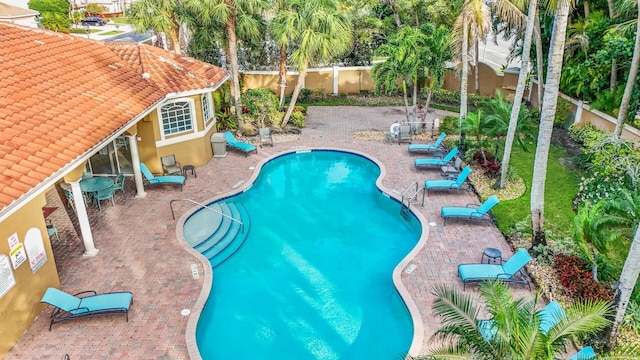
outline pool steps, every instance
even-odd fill
[[[206,227],[198,230],[208,229],[208,233],[204,238],[201,234],[197,240],[188,241],[192,246],[196,250],[205,256],[211,263],[212,267],[219,265],[236,252],[244,242],[247,236],[250,227],[249,216],[247,212],[242,205],[229,202],[221,202],[211,205],[211,207],[217,207],[220,212],[235,219],[238,219],[244,223],[244,233],[242,230],[242,225],[226,217],[209,215],[212,219],[206,222]]]

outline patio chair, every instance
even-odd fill
[[[112,314],[116,314],[120,313],[125,314],[128,323],[128,314],[133,297],[131,292],[115,292],[102,294],[98,294],[94,291],[85,291],[72,295],[55,288],[48,288],[40,301],[55,307],[51,315],[49,330],[50,332],[53,324],[68,320],[70,320],[97,315]]]
[[[101,212],[101,201],[104,200],[110,200],[113,206],[115,206],[114,197],[114,190],[113,186],[108,188],[97,190],[93,195],[93,200],[95,206],[96,204]]]
[[[462,264],[458,265],[458,273],[463,282],[463,289],[466,289],[466,284],[470,282],[477,282],[491,280],[499,280],[510,283],[513,282],[525,284],[531,289],[531,287],[525,275],[520,274],[526,264],[532,260],[526,249],[519,249],[512,257],[503,264]]]
[[[257,147],[249,143],[243,142],[238,141],[235,137],[229,130],[224,133],[227,144],[230,148],[239,150],[244,152],[246,157],[251,152],[255,152],[257,155]]]
[[[595,359],[596,355],[592,347],[591,346],[587,346],[582,349],[577,353],[568,359],[569,360],[584,360]]]
[[[449,218],[456,218],[468,220],[490,220],[490,217],[486,216],[491,209],[500,202],[496,195],[491,195],[485,202],[478,206],[477,204],[469,204],[465,207],[450,206],[450,207],[441,207],[441,214],[444,220],[444,225],[446,225],[446,220]]]
[[[267,144],[272,146],[273,148],[273,140],[270,132],[270,128],[266,127],[259,129],[260,146],[267,145]]]
[[[140,168],[142,173],[150,185],[167,184],[176,185],[180,185],[181,192],[186,179],[185,176],[180,175],[164,176],[154,176],[144,163],[140,163]]]
[[[47,231],[47,233],[51,241],[53,241],[53,237],[54,235],[57,242],[59,242],[60,241],[57,228],[55,226],[50,220],[48,220],[46,225]]]
[[[163,172],[169,174],[167,175],[179,174],[177,175],[182,175],[182,169],[180,164],[176,159],[174,154],[166,156],[161,157],[161,161],[163,170]]]
[[[419,158],[414,161],[414,166],[415,164],[416,169],[432,167],[444,166],[448,164],[459,152],[457,147],[451,150],[445,157],[441,159],[435,158]]]
[[[75,210],[75,207],[73,194],[70,189],[62,188],[64,194],[67,200],[67,204],[70,208]]]
[[[466,166],[460,174],[455,179],[433,180],[426,180],[424,183],[424,187],[428,194],[430,190],[468,190],[471,188],[469,183],[466,181],[469,175],[472,171],[470,167]]]
[[[566,317],[566,314],[557,301],[552,301],[541,310],[538,313],[540,321],[539,330],[545,334],[546,334],[561,320]],[[497,329],[495,329],[493,319],[479,320],[478,328],[485,341],[489,341],[492,340],[496,333]]]
[[[406,142],[411,143],[412,141],[411,125],[400,125],[400,129],[398,137],[398,143],[401,144],[402,142]]]
[[[434,143],[428,144],[412,144],[408,145],[408,150],[410,154],[414,153],[431,152],[441,149],[441,144],[443,140],[446,136],[446,133],[443,132]]]
[[[455,159],[452,164],[447,164],[441,167],[442,176],[449,178],[455,178],[461,172],[462,168],[462,163],[463,163],[462,159],[458,156],[456,156]]]
[[[93,173],[92,172],[88,172],[86,171],[84,172],[83,173],[81,179],[82,180],[88,179],[93,177]]]
[[[126,196],[124,188],[125,177],[124,174],[120,173],[118,173],[114,181],[114,185],[112,187],[115,193],[116,190],[121,190],[123,194],[123,196]]]

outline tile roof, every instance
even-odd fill
[[[0,18],[8,18],[28,16],[34,16],[39,15],[39,12],[34,10],[28,9],[24,9],[13,5],[0,2]]]
[[[0,217],[6,213],[10,205],[16,205],[29,194],[42,190],[38,186],[52,180],[63,167],[84,156],[103,140],[129,124],[134,118],[160,101],[169,93],[208,89],[226,79],[226,70],[146,45],[106,43],[64,34],[0,23]]]

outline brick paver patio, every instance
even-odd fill
[[[66,212],[63,203],[54,190],[47,195],[48,206],[60,207],[51,216],[59,229],[61,241],[52,245],[63,289],[70,293],[91,289],[101,292],[130,290],[135,296],[127,324],[123,316],[94,317],[55,325],[52,331],[48,332],[48,320],[52,309],[48,306],[9,353],[5,359],[59,359],[66,353],[73,359],[189,359],[185,336],[188,317],[181,315],[181,310],[192,308],[200,293],[205,278],[193,279],[191,265],[196,264],[201,275],[204,270],[203,265],[183,248],[176,236],[176,220],[172,219],[168,201],[178,198],[187,198],[202,202],[244,186],[250,179],[258,163],[279,153],[303,147],[327,147],[358,151],[367,154],[381,162],[387,171],[382,184],[394,194],[398,195],[416,180],[420,184],[426,179],[440,178],[439,170],[415,170],[406,146],[370,140],[354,140],[353,131],[368,130],[387,131],[391,123],[405,119],[403,109],[391,107],[311,107],[308,112],[307,125],[298,139],[260,148],[259,153],[247,156],[231,150],[225,158],[214,158],[205,166],[197,168],[197,179],[189,174],[183,193],[170,186],[147,188],[146,198],[134,198],[133,180],[127,178],[127,197],[117,191],[115,208],[105,201],[102,212],[92,208],[88,209],[96,247],[101,251],[96,257],[84,258],[82,243],[74,228],[74,212]],[[452,221],[445,226],[438,210],[445,205],[463,205],[479,202],[473,193],[432,192],[425,203],[425,208],[412,207],[436,226],[423,225],[429,233],[426,245],[408,264],[416,267],[410,274],[402,271],[402,281],[420,311],[425,331],[424,352],[428,347],[428,339],[439,326],[439,320],[431,312],[432,286],[444,283],[462,289],[462,283],[457,276],[456,264],[478,262],[485,247],[499,248],[506,259],[513,253],[497,228],[488,222],[472,222]],[[513,285],[512,290],[516,296],[527,296],[531,294],[525,286]],[[175,203],[177,218],[191,208],[190,203]],[[477,293],[477,286],[468,286],[467,292]]]

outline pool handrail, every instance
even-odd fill
[[[174,199],[170,201],[170,207],[173,219],[175,220],[175,216],[173,206],[172,206],[174,201],[187,201],[195,204],[211,211],[231,220],[231,221],[235,222],[239,224],[241,228],[241,233],[244,234],[244,223],[241,221],[225,214],[210,207],[206,205],[193,200],[185,198],[186,199]]]

